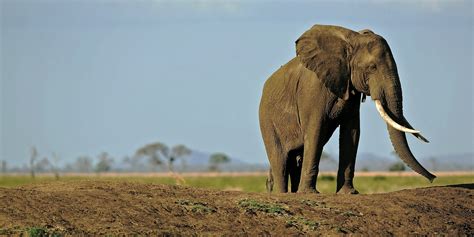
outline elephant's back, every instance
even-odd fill
[[[280,117],[290,116],[297,117],[296,94],[298,89],[299,79],[302,72],[301,68],[301,64],[297,58],[294,58],[282,66],[269,77],[265,83],[260,104],[259,112],[261,121],[263,119],[275,120]]]
[[[262,95],[262,99],[268,99],[279,100],[283,99],[288,96],[291,91],[292,87],[296,86],[297,82],[295,77],[293,75],[301,64],[297,58],[295,57],[287,63],[283,65],[270,76],[265,82]]]

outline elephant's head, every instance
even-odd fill
[[[429,142],[418,131],[413,129],[404,117],[402,107],[402,92],[396,64],[388,44],[382,37],[369,30],[365,30],[358,32],[335,26],[315,25],[301,36],[296,42],[296,51],[298,57],[305,67],[315,72],[318,78],[322,80],[325,86],[332,92],[340,98],[346,100],[351,96],[351,92],[355,90],[370,96],[374,101],[381,116],[386,122],[391,141],[396,152],[403,161],[415,171],[431,181],[436,177],[426,170],[415,158],[410,150],[406,139],[405,132],[411,133],[424,142]]]

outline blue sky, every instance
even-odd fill
[[[404,94],[404,105],[406,118],[430,140],[431,144],[424,144],[415,139],[408,139],[415,156],[422,157],[444,154],[474,152],[473,109],[473,1],[403,1],[240,1],[102,0],[93,1],[57,0],[1,0],[1,94],[0,98],[1,147],[0,158],[16,165],[27,163],[30,147],[34,145],[44,157],[56,151],[64,161],[70,161],[81,155],[95,156],[104,150],[118,158],[131,154],[143,144],[159,141],[172,145],[181,143],[198,150],[210,152],[221,151],[245,161],[263,163],[267,161],[258,125],[258,105],[264,81],[280,66],[295,56],[294,41],[313,24],[340,25],[354,30],[369,29],[387,38],[397,63]],[[362,131],[359,151],[388,156],[392,149],[384,123],[379,116],[372,101],[368,100],[361,108]],[[339,152],[336,133],[325,149],[332,154]]]

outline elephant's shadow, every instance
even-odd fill
[[[474,189],[474,183],[464,183],[466,184],[461,184],[447,185],[446,187],[464,188],[467,189],[471,190]]]

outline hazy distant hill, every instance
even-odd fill
[[[421,158],[420,161],[427,169],[437,171],[474,171],[474,153],[464,153],[460,154],[442,155]]]
[[[452,171],[456,170],[463,171],[474,171],[474,153],[462,153],[464,154],[443,155],[427,157],[421,157],[419,160],[422,165],[429,170],[434,171]],[[394,156],[379,156],[375,154],[366,152],[362,152],[358,154],[356,165],[356,170],[381,171],[387,171],[393,163],[401,161],[400,159]],[[222,166],[222,170],[227,171],[245,171],[266,170],[268,166],[268,163],[261,164],[244,162],[236,158],[231,157],[231,162]],[[188,170],[206,170],[209,166],[209,153],[198,151],[193,151],[192,155],[187,158]],[[322,160],[320,163],[320,171],[336,171],[338,166],[338,157],[331,157],[331,159]]]
[[[464,153],[462,154],[440,155],[436,156],[424,157],[419,158],[418,161],[427,169],[431,171],[474,171],[474,153]],[[389,166],[396,162],[402,161],[400,159],[394,156],[379,156],[372,153],[363,152],[358,155],[356,165],[356,170],[384,171],[388,170]]]
[[[210,165],[209,161],[211,153],[193,150],[190,155],[182,158],[177,159],[174,164],[175,171],[184,172],[192,172],[209,171]],[[133,165],[129,164],[130,163],[118,162],[114,163],[112,170],[121,171],[147,172],[154,171],[163,172],[161,171],[168,172],[167,161],[163,161],[164,163],[163,165],[154,167],[149,164],[149,158],[143,157],[135,161]],[[263,171],[268,170],[268,165],[255,163],[248,163],[234,157],[229,157],[231,162],[219,165],[218,167],[220,171],[231,171],[235,172],[244,171]]]
[[[426,157],[422,157],[418,160],[424,167],[431,171],[474,171],[474,153],[462,153],[464,154],[442,155]],[[394,156],[379,156],[375,154],[366,152],[362,152],[358,154],[356,164],[356,170],[361,171],[387,171],[391,165],[402,160]],[[211,153],[200,151],[192,151],[191,155],[188,156],[183,159],[178,159],[174,165],[176,171],[208,171],[210,166],[209,159]],[[220,171],[232,171],[236,172],[243,171],[264,171],[268,170],[268,163],[266,160],[262,163],[254,163],[246,162],[234,157],[230,157],[230,162],[219,166]],[[319,167],[321,171],[337,171],[338,165],[338,158],[337,154],[330,154],[330,158],[322,160]],[[147,159],[143,159],[135,166],[134,171],[153,171],[153,167],[150,167]],[[115,163],[114,170],[126,170],[131,169],[127,165]],[[155,171],[167,171],[167,166],[161,166]]]
[[[207,171],[210,165],[209,160],[211,153],[208,153],[200,151],[192,151],[191,155],[185,158],[186,166],[184,169],[186,171]],[[268,165],[255,163],[250,163],[242,161],[239,159],[234,157],[230,157],[230,162],[226,164],[223,164],[219,167],[221,171],[262,171],[268,169]],[[177,169],[183,170],[183,167],[181,161],[177,161]]]
[[[474,153],[464,153],[462,154],[443,155],[426,157],[422,157],[418,160],[424,167],[431,171],[474,171]],[[356,165],[356,170],[381,171],[387,171],[393,163],[401,161],[400,159],[394,156],[379,156],[375,154],[366,152],[362,152],[358,154]],[[231,162],[222,166],[222,171],[247,171],[266,170],[268,166],[268,163],[261,164],[255,163],[248,163],[235,158],[231,157]],[[208,169],[209,165],[209,153],[198,151],[193,151],[192,155],[186,159],[188,168],[186,170],[198,170],[203,171]],[[320,171],[336,171],[338,166],[338,157],[337,156],[330,159],[322,160],[320,163]],[[180,161],[177,161],[177,168],[178,166]]]

